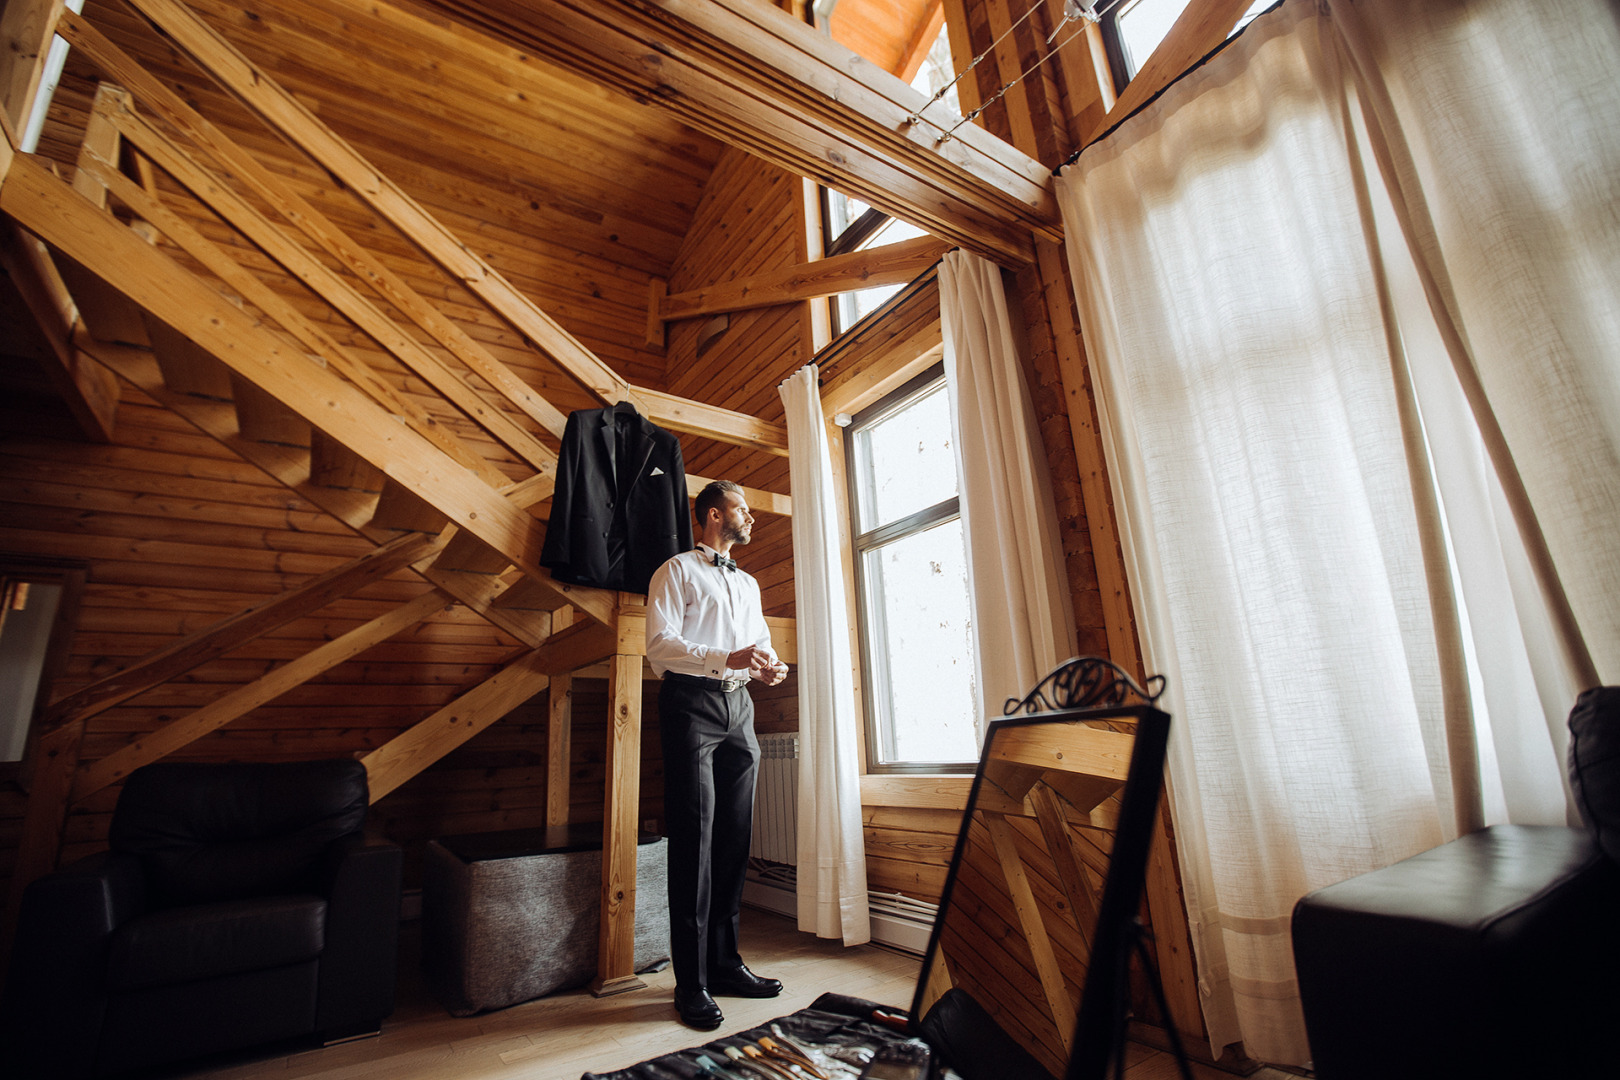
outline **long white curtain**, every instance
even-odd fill
[[[1564,822],[1570,813],[1562,784],[1563,720],[1579,686],[1620,672],[1620,366],[1613,358],[1620,316],[1620,31],[1604,0],[1529,6],[1506,0],[1297,0],[1257,20],[1240,38],[1067,168],[1058,185],[1147,667],[1169,676],[1177,839],[1207,1021],[1215,1047],[1240,1039],[1255,1058],[1299,1064],[1308,1060],[1288,937],[1291,907],[1302,893],[1421,851],[1483,821]]]
[[[837,506],[828,445],[819,395],[817,367],[806,365],[779,386],[788,428],[798,657],[800,772],[797,830],[797,896],[799,929],[854,945],[871,940],[859,782],[859,753],[847,606],[839,554]]]
[[[939,275],[945,365],[961,491],[960,502],[973,605],[979,715],[999,715],[1007,698],[1020,698],[1076,649],[1073,617],[1046,460],[1012,330],[1000,269],[973,253],[954,251],[944,256]]]

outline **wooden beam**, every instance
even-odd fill
[[[1135,735],[1082,725],[1077,722],[1063,725],[1050,724],[1033,727],[1010,727],[998,733],[993,750],[993,760],[1082,773],[1119,780],[1125,780]]]
[[[760,489],[739,485],[751,511],[755,513],[763,512],[783,516],[792,516],[792,501],[790,496],[780,494]],[[709,478],[688,473],[686,479],[689,497],[695,499],[708,484],[712,482]]]
[[[589,988],[598,997],[643,988],[646,984],[634,974],[634,945],[639,814],[642,695],[642,655],[618,653],[610,661],[604,816],[598,972]]]
[[[658,305],[659,318],[669,320],[776,305],[838,294],[876,286],[908,283],[936,263],[952,245],[933,237],[923,237],[843,254],[665,297]]]
[[[57,20],[63,8],[63,0],[9,0],[0,12],[0,109],[15,138],[19,138],[28,126],[30,111],[38,92]]]
[[[56,391],[67,406],[81,432],[93,442],[106,443],[111,441],[120,396],[115,375],[73,346],[73,328],[78,319],[77,307],[46,251],[38,241],[7,222],[0,231],[0,261],[50,347],[56,362],[43,364]]]
[[[135,662],[128,667],[52,703],[49,714],[56,721],[89,718],[262,635],[352,593],[437,550],[438,538],[414,534],[399,538],[308,581],[298,587],[217,622]]]
[[[20,903],[26,887],[35,880],[55,870],[62,844],[62,836],[70,804],[69,800],[85,725],[82,721],[71,721],[40,736],[35,746],[31,780],[21,832],[11,874],[0,946],[8,951],[15,934]]]
[[[1059,246],[1042,243],[1036,246],[1038,269],[1051,325],[1099,590],[1110,659],[1125,670],[1143,678],[1129,591],[1100,434],[1094,418],[1094,405],[1083,338],[1073,308],[1073,294],[1063,253]]]
[[[648,314],[646,328],[645,341],[648,347],[661,351],[666,348],[667,338],[665,321],[660,313],[663,300],[667,293],[668,284],[665,279],[653,277],[649,281]]]
[[[1242,16],[1252,4],[1252,0],[1193,0],[1182,12],[1173,26],[1119,96],[1108,113],[1101,130],[1106,131],[1167,86],[1195,63],[1225,40]]]
[[[911,348],[890,350],[881,358],[881,362],[864,366],[836,385],[831,393],[822,398],[823,416],[830,422],[840,414],[854,415],[943,360],[944,342],[939,341],[922,348],[922,344],[938,335],[937,324],[908,342]]]
[[[554,469],[556,455],[499,410],[487,405],[461,378],[395,325],[393,321],[182,150],[126,107],[113,115],[112,122],[127,139],[263,251],[371,337],[377,344],[424,380],[489,434],[537,469]],[[440,426],[418,408],[406,402],[362,362],[355,358],[224,252],[138,187],[128,184],[117,187],[123,200],[229,285],[267,313],[315,353],[332,358],[341,371],[385,407],[410,419],[414,428],[465,465],[482,470],[493,468],[449,436],[434,434]]]
[[[1174,802],[1167,777],[1156,820],[1146,873],[1145,900],[1153,929],[1152,946],[1171,1014],[1168,1021],[1192,1040],[1204,1041],[1208,1038],[1204,1025],[1198,973],[1178,867],[1170,808]]]
[[[799,175],[814,179],[1005,265],[1029,263],[1031,231],[1058,240],[1061,229],[1047,169],[969,124],[948,142],[935,141],[959,120],[943,104],[926,105],[926,97],[789,15],[756,0],[668,0],[649,5],[627,5],[610,0],[565,0],[539,5],[510,0],[429,0],[428,6],[633,96],[668,109],[690,125]]]
[[[367,539],[382,544],[398,538],[369,524],[376,495],[309,483],[311,463],[284,448],[239,437],[231,404],[173,392],[168,388],[151,351],[93,341],[81,332],[75,339],[76,345],[158,402],[333,517]],[[520,642],[534,648],[546,637],[533,613],[493,610],[490,603],[500,583],[484,574],[439,573],[426,558],[411,567],[414,571]],[[526,505],[521,493],[547,477],[536,477],[509,485],[503,492],[519,509]]]
[[[617,644],[616,618],[611,618],[609,622],[577,621],[568,627],[554,632],[537,651],[536,668],[552,675],[568,674],[614,655]]]
[[[899,64],[894,73],[901,81],[909,84],[915,78],[944,25],[945,14],[942,0],[931,0],[908,43],[902,52]]]
[[[632,401],[645,413],[629,384],[472,251],[450,231],[231,44],[177,0],[130,0],[130,4],[237,98],[287,140],[311,156],[399,230],[428,256],[603,402]]]
[[[986,14],[990,38],[996,42],[989,58],[996,73],[996,85],[1011,85],[999,101],[1005,111],[1013,145],[1033,158],[1040,155],[1029,99],[1030,81],[1019,77],[1023,70],[1010,4],[1005,0],[991,0],[981,5]]]
[[[101,279],[76,262],[60,264],[59,270],[75,301],[83,323],[92,335],[101,340],[141,344],[149,343],[139,308]],[[121,143],[120,135],[111,122],[110,113],[128,93],[109,81],[98,85],[79,150],[72,184],[74,190],[99,209],[107,208],[106,188],[82,166],[91,154],[99,154],[108,160],[117,160]],[[72,17],[72,11],[63,11],[64,17]]]
[[[135,0],[134,5],[269,125],[343,181],[425,253],[604,404],[631,401],[641,413],[662,426],[748,446],[762,443],[754,428],[774,427],[750,417],[631,385],[587,349],[309,111],[210,28],[174,0]],[[354,265],[355,272],[458,355],[461,360],[560,437],[566,419],[528,387],[513,389],[515,376],[434,311],[388,271],[335,231],[316,210],[281,188],[261,166],[108,43],[87,22],[66,13],[62,30],[100,65],[117,71],[139,94],[230,165],[233,171],[331,252]],[[682,427],[693,415],[707,418],[708,427]]]
[[[864,320],[859,328],[842,336],[814,357],[824,377],[821,399],[824,414],[830,418],[839,413],[856,413],[943,356],[937,270],[929,270],[885,303],[886,316],[871,322]],[[932,357],[924,364],[925,355]]]
[[[164,724],[78,772],[71,797],[76,803],[128,777],[134,770],[159,760],[314,678],[451,605],[452,600],[435,589],[273,670],[261,678],[226,693],[201,708]]]
[[[1051,1016],[1066,1050],[1072,1049],[1072,1039],[1077,1015],[1047,931],[1042,910],[1029,883],[1013,826],[1001,814],[985,813],[983,819],[993,843],[1025,942],[1032,957]]]
[[[481,475],[486,482],[499,487],[507,477],[420,407],[396,391],[366,363],[349,352],[287,300],[138,185],[92,152],[81,157],[80,169],[98,179],[112,195],[168,237],[243,298],[271,318],[309,350],[319,356],[384,408],[403,418],[418,433],[464,467]],[[458,406],[477,423],[496,416],[506,423],[490,433],[537,466],[555,466],[555,455],[496,410],[490,409],[460,380],[414,343],[403,361]],[[335,275],[331,275],[334,287],[349,292]],[[412,360],[425,361],[419,368]]]
[[[370,802],[375,803],[453,750],[509,713],[513,708],[546,688],[549,677],[543,669],[543,650],[533,650],[512,661],[482,683],[361,759],[367,770]]]
[[[785,457],[789,452],[785,425],[771,423],[752,416],[642,387],[636,387],[642,414],[668,430],[703,436]]]
[[[546,822],[548,826],[567,825],[570,817],[572,704],[572,675],[554,675],[549,685],[547,720],[547,739]],[[573,623],[572,609],[564,606],[551,614],[553,633],[565,629]]]
[[[1089,954],[1097,917],[1096,902],[1084,872],[1082,863],[1075,851],[1066,813],[1053,789],[1043,782],[1032,788],[1029,798],[1034,807],[1036,820],[1041,830],[1053,868],[1068,903],[1069,914],[1080,937],[1082,952],[1080,958],[1083,963],[1089,963]]]
[[[337,438],[371,464],[503,554],[525,572],[539,574],[539,523],[507,503],[497,491],[473,477],[412,431],[394,421],[362,393],[301,355],[290,355],[280,340],[243,312],[196,281],[187,271],[78,197],[37,163],[20,157],[0,193],[0,208],[52,245],[83,264],[92,265],[120,291],[318,427]]]
[[[99,67],[135,93],[139,99],[220,160],[239,179],[415,323],[538,424],[560,439],[567,417],[362,247],[353,243],[321,213],[295,193],[190,106],[111,43],[87,21],[67,11],[59,24],[59,32]]]

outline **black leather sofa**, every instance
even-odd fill
[[[21,1077],[97,1077],[296,1036],[339,1038],[376,1030],[394,1002],[402,853],[396,845],[368,840],[361,831],[368,805],[365,769],[354,760],[270,764],[158,764],[136,771],[125,784],[112,818],[109,849],[32,883],[24,896],[0,1014],[0,1074]]]
[[[1586,827],[1497,825],[1392,865],[1313,892],[1297,902],[1292,927],[1295,967],[1318,1080],[1409,1080],[1620,1076],[1620,1047],[1613,1035],[1620,1012],[1620,688],[1603,687],[1583,693],[1571,715],[1571,780]]]

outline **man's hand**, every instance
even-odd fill
[[[774,660],[770,653],[755,646],[746,646],[727,655],[727,667],[731,669],[748,669],[750,677],[761,681],[768,685],[775,685],[785,679],[788,670],[786,665]]]

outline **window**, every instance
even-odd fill
[[[961,115],[960,99],[955,85],[956,73],[951,53],[947,26],[942,23],[940,31],[925,57],[910,85],[930,99],[944,87],[949,87],[941,98],[941,102],[957,115]]]
[[[66,658],[67,642],[85,577],[83,569],[53,564],[0,560],[0,776],[14,775],[29,748],[33,721],[48,698],[50,683]]]
[[[1188,4],[1190,0],[1125,0],[1103,14],[1101,26],[1116,90],[1121,92],[1162,41]],[[1236,34],[1258,15],[1275,4],[1277,0],[1256,0],[1237,23],[1232,32]]]
[[[895,243],[927,235],[924,231],[873,208],[858,199],[824,188],[824,216],[827,240],[825,254],[831,256]],[[887,285],[838,294],[832,298],[833,335],[841,334],[902,289],[904,285]]]
[[[972,624],[949,401],[940,364],[853,418],[847,441],[860,604],[868,730],[868,764],[870,772],[971,771],[977,759],[978,698],[973,657]]]

